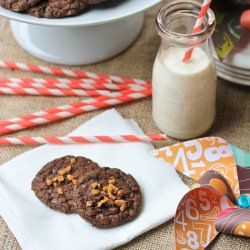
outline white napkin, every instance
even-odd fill
[[[137,236],[163,223],[173,217],[178,203],[188,189],[179,178],[174,169],[168,167],[165,163],[151,155],[150,151],[154,148],[150,143],[139,143],[106,144],[70,145],[47,145],[36,148],[17,157],[0,167],[0,213],[24,250],[55,250],[59,250],[110,249],[119,246],[131,240]],[[40,168],[49,161],[67,154],[87,156],[102,166],[107,166],[119,168],[125,172],[133,175],[139,183],[143,196],[143,208],[139,216],[132,222],[110,229],[98,229],[91,226],[77,215],[67,215],[50,209],[37,199],[31,188],[32,180]],[[74,131],[71,135],[136,134],[143,133],[134,121],[123,119],[117,111],[109,110],[94,118]]]

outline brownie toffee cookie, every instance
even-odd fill
[[[91,171],[100,169],[98,165],[92,161],[84,157],[64,156],[64,157],[56,159],[46,164],[38,173],[34,179],[32,183],[32,188],[36,195],[40,200],[51,208],[58,210],[65,213],[75,213],[74,208],[76,207],[74,199],[75,195],[73,195],[73,188],[77,183],[78,179],[83,177],[87,173]]]
[[[113,227],[125,223],[134,219],[138,214],[141,208],[142,198],[139,185],[131,175],[123,173],[121,170],[109,168],[101,168],[96,170],[95,170],[84,176],[79,178],[75,193],[77,204],[76,212],[94,226],[100,228],[104,228]]]
[[[34,16],[38,17],[53,18],[58,18],[77,15],[78,14],[87,6],[86,2],[83,0],[47,0],[42,2],[36,6],[28,9],[26,12],[27,13]]]
[[[0,0],[0,6],[11,10],[13,11],[20,12],[25,11],[31,7],[32,7],[36,5],[42,1],[43,0]]]

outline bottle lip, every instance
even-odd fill
[[[161,37],[167,39],[171,43],[177,44],[184,46],[194,46],[205,41],[210,38],[215,29],[216,23],[214,12],[210,8],[207,12],[206,17],[204,22],[205,24],[201,31],[193,34],[193,33],[186,34],[175,32],[167,28],[164,20],[171,12],[171,7],[176,7],[180,6],[178,10],[182,9],[184,11],[188,14],[188,12],[198,17],[199,12],[195,12],[195,9],[200,9],[202,7],[202,3],[196,0],[182,0],[184,1],[177,0],[173,0],[162,7],[158,12],[155,19],[158,32]],[[184,9],[182,6],[186,4],[190,6],[193,5],[193,8],[190,8],[190,10]]]

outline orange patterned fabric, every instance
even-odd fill
[[[249,237],[250,239],[250,222],[243,222],[239,224],[234,230],[234,235]]]
[[[222,210],[229,208],[234,206],[229,199],[225,196],[219,193],[210,187],[201,187],[192,190],[185,195],[180,202],[176,212],[175,221],[175,229],[176,249],[180,250],[197,249],[203,249],[215,238],[218,233],[215,228],[215,222],[218,215]]]
[[[236,163],[234,158],[233,153],[228,143],[224,140],[220,138],[216,137],[207,137],[199,139],[188,141],[163,148],[157,149],[153,153],[156,157],[161,159],[170,164],[174,167],[180,172],[189,177],[195,180],[199,180],[203,173],[209,170],[213,170],[218,172],[222,174],[227,180],[236,198],[240,195],[237,170]]]
[[[250,237],[250,210],[238,207],[237,199],[240,194],[238,175],[238,170],[241,179],[243,190],[248,190],[249,185],[245,183],[248,179],[248,169],[237,167],[233,153],[228,143],[223,139],[216,137],[208,137],[177,144],[156,150],[152,153],[158,158],[166,162],[168,167],[174,167],[180,172],[193,179],[199,181],[198,187],[190,191],[183,197],[178,206],[175,218],[175,227],[176,249],[180,250],[199,249],[203,249],[209,245],[219,232],[241,236]]]

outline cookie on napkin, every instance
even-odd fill
[[[108,228],[120,225],[132,220],[138,215],[141,209],[142,199],[140,188],[137,182],[130,174],[126,174],[119,169],[105,167],[103,168],[97,169],[80,178],[75,191],[77,208],[75,209],[78,214],[89,222],[94,226],[100,228]]]
[[[51,208],[65,213],[74,213],[75,202],[73,198],[73,190],[79,178],[81,178],[89,172],[94,170],[98,170],[99,166],[94,162],[84,157],[65,156],[54,160],[46,164],[38,173],[34,179],[32,183],[32,188],[38,198],[44,203]]]

